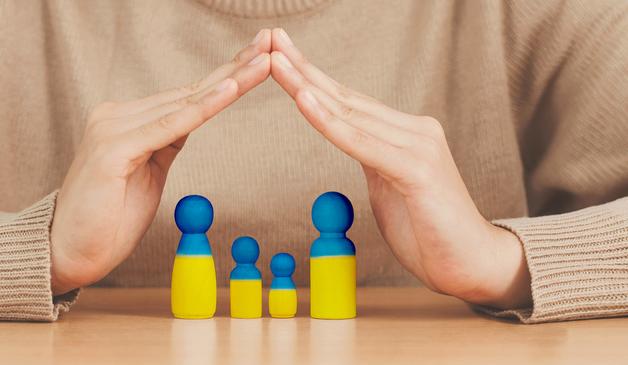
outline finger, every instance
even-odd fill
[[[330,114],[315,98],[313,94],[307,90],[298,91],[296,98],[297,106],[312,125],[316,129],[332,143],[345,153],[367,166],[375,169],[381,173],[393,179],[397,179],[401,177],[403,169],[400,163],[409,160],[403,154],[403,150],[386,143],[377,138],[346,123]]]
[[[317,100],[327,110],[336,117],[355,127],[372,135],[376,136],[384,141],[397,147],[407,147],[416,143],[414,134],[395,125],[386,121],[379,120],[372,116],[359,110],[353,109],[335,99],[308,81],[303,76],[298,70],[291,66],[290,61],[280,52],[273,52],[271,55],[272,62],[271,69],[275,70],[273,74],[278,83],[285,89],[288,94],[295,98],[300,90],[307,90],[313,93]]]
[[[296,48],[286,32],[280,28],[275,28],[272,32],[272,37],[273,53],[276,52],[284,54],[288,59],[290,63],[294,65],[308,80],[310,76],[316,75],[317,85],[319,87],[326,92],[332,95],[334,90],[338,88],[341,85],[331,78],[307,61],[301,52]]]
[[[252,60],[248,65],[235,71],[230,77],[238,83],[238,95],[240,96],[247,92],[267,79],[270,73],[271,64],[270,61],[270,54],[266,53],[262,53]]]
[[[115,116],[129,115],[139,113],[162,104],[172,102],[200,92],[215,85],[215,84],[228,77],[239,68],[247,64],[260,54],[270,52],[271,34],[270,29],[262,29],[250,44],[239,52],[236,55],[231,61],[219,67],[205,78],[192,84],[186,86],[173,89],[141,99],[120,104]]]
[[[268,77],[270,69],[270,57],[268,53],[264,53],[259,55],[245,67],[238,70],[231,76],[236,83],[238,92],[236,94],[238,97],[245,93]],[[174,142],[163,148],[154,152],[151,159],[163,172],[167,172],[177,155],[183,147],[189,134],[188,133]],[[188,100],[186,106],[197,102],[198,101]],[[182,105],[179,101],[176,105]],[[201,97],[198,102],[202,101]]]
[[[174,101],[159,105],[132,117],[121,118],[119,121],[122,125],[120,130],[127,131],[145,124],[182,109],[190,105],[197,103],[214,90],[214,85],[199,93],[188,96]],[[270,55],[266,53],[261,53],[247,64],[235,70],[235,71],[227,77],[233,79],[238,83],[238,89],[241,94],[248,92],[253,87],[265,80],[269,74],[270,70]]]
[[[272,32],[272,40],[273,52],[283,53],[292,65],[310,82],[334,98],[352,109],[361,111],[374,117],[387,120],[401,128],[414,132],[421,132],[421,126],[413,116],[399,111],[387,106],[373,98],[354,91],[347,88],[330,77],[307,60],[300,51],[293,43],[285,31],[279,28],[275,28]],[[273,68],[273,77],[276,76]]]
[[[156,151],[172,143],[183,136],[188,134],[251,89],[266,79],[270,70],[270,57],[268,53],[263,53],[249,63],[249,67],[242,68],[234,73],[231,78],[225,79],[213,90],[198,103],[192,103],[184,108],[151,122],[142,125],[128,132],[126,136],[121,143],[128,148],[129,156],[136,156],[143,153]]]
[[[280,52],[276,51],[271,54],[271,70],[273,70],[273,77],[288,94],[295,99],[298,92],[302,89],[307,89],[315,95],[317,100],[329,111],[336,116],[342,119],[345,117],[351,117],[354,110],[347,107],[335,99],[305,78],[299,70],[295,69],[289,60]]]
[[[237,82],[232,79],[227,79],[222,82],[209,94],[198,103],[192,104],[180,110],[127,132],[116,141],[120,151],[129,159],[134,159],[141,155],[159,150],[175,142],[197,128],[237,99],[239,95]]]
[[[267,77],[270,67],[270,56],[267,54],[261,54],[259,60],[249,65],[250,67],[241,70],[232,75],[234,80],[238,86],[236,94],[238,97],[263,81]],[[167,172],[177,155],[183,147],[189,134],[188,133],[167,146],[154,152],[151,159],[162,171]],[[266,72],[260,72],[260,70],[266,70]]]

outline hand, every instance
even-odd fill
[[[307,61],[282,29],[274,29],[272,35],[271,75],[296,100],[297,106],[312,126],[337,147],[361,163],[367,181],[371,205],[381,233],[400,263],[433,290],[458,297],[469,302],[503,308],[525,307],[530,304],[530,280],[520,243],[514,234],[490,224],[479,213],[464,184],[449,150],[442,127],[438,121],[430,117],[405,114],[340,85]]]
[[[103,277],[130,255],[145,233],[155,216],[170,166],[190,133],[252,88],[264,81],[270,74],[271,31],[267,29],[261,31],[250,45],[240,51],[232,61],[219,67],[205,79],[191,85],[130,102],[102,104],[93,111],[88,121],[84,137],[59,193],[51,231],[52,288],[55,295],[95,282]]]

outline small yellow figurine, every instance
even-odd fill
[[[255,265],[259,255],[259,247],[257,241],[251,237],[246,236],[237,238],[233,243],[231,252],[236,265],[230,275],[230,303],[231,317],[236,318],[260,318],[262,314],[262,285],[261,274]]]
[[[354,215],[352,205],[348,198],[337,192],[327,192],[318,197],[312,206],[312,219],[315,226],[320,232],[320,237],[313,242],[310,252],[310,267],[311,317],[322,319],[347,319],[356,317],[356,269],[355,246],[346,236],[346,231],[352,226]]]
[[[295,316],[297,309],[297,296],[295,284],[291,277],[295,269],[295,261],[292,255],[285,253],[278,253],[271,259],[270,268],[274,276],[271,285],[269,293],[269,314],[274,318],[290,318]]]
[[[173,315],[177,318],[196,319],[213,317],[216,309],[216,273],[210,245],[206,233],[213,221],[213,208],[209,200],[199,195],[191,195],[183,198],[179,201],[175,209],[175,221],[182,234],[175,257],[171,285],[171,308]]]

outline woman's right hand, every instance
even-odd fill
[[[251,44],[239,52],[232,61],[221,66],[206,78],[198,83],[129,102],[117,103],[108,102],[100,105],[93,111],[88,121],[84,137],[59,193],[51,231],[51,281],[53,293],[57,295],[94,282],[102,278],[129,256],[144,235],[155,216],[170,166],[190,133],[268,77],[270,72],[271,31],[265,29],[260,31]]]
[[[432,290],[457,297],[468,302],[499,308],[527,308],[532,304],[530,277],[521,243],[514,233],[493,225],[480,214],[460,174],[448,145],[442,125],[436,119],[426,116],[406,114],[338,83],[308,61],[282,29],[273,30],[271,66],[273,78],[295,99],[297,105],[310,124],[332,143],[361,164],[365,174],[372,210],[383,237],[401,264]]]

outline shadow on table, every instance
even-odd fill
[[[386,289],[372,289],[358,300],[358,318],[380,319],[390,321],[423,320],[454,320],[480,318],[489,318],[476,312],[467,304],[457,299],[423,291],[410,291],[401,296]],[[111,296],[94,296],[86,295],[79,299],[75,309],[64,315],[68,317],[79,316],[100,316],[105,314],[149,318],[157,318],[172,319],[169,296],[162,291],[136,289],[132,291],[120,291]],[[300,292],[297,318],[309,318],[309,297],[306,293]],[[218,301],[215,317],[229,318],[229,301],[224,299]],[[268,309],[267,302],[265,299],[263,317],[268,317]],[[221,291],[221,296],[226,296],[227,292]],[[499,322],[509,323],[513,321],[503,320]]]
[[[466,305],[450,306],[445,306],[436,304],[432,305],[428,304],[420,305],[403,305],[387,306],[363,304],[358,309],[358,318],[379,318],[387,320],[397,320],[402,321],[410,319],[454,319],[469,318],[477,315]]]
[[[128,307],[114,307],[105,305],[99,306],[90,305],[88,308],[81,309],[80,315],[95,315],[102,316],[103,314],[127,316],[150,318],[173,318],[169,307],[159,308],[152,308],[148,311],[146,308]],[[70,317],[74,314],[72,311],[64,315]]]
[[[388,320],[397,320],[401,321],[411,319],[459,319],[469,317],[479,316],[465,305],[455,306],[422,305],[418,306],[414,305],[407,305],[385,306],[377,305],[363,304],[358,307],[358,318],[370,318]],[[100,303],[82,307],[80,311],[80,315],[96,315],[100,316],[104,314],[151,318],[162,318],[169,319],[173,318],[168,305],[158,305],[148,303],[144,306],[138,303],[132,306],[121,306],[110,303]],[[229,313],[228,308],[225,309],[219,308],[216,313],[215,317],[229,317]],[[300,309],[297,318],[309,318],[309,311]],[[70,312],[65,316],[72,316],[74,312]],[[264,313],[264,317],[267,317],[267,313]]]

